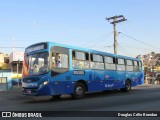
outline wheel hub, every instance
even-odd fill
[[[83,90],[81,86],[78,86],[76,89],[76,94],[81,95],[83,94]]]

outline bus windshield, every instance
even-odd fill
[[[49,71],[49,63],[48,52],[41,52],[43,53],[38,53],[27,56],[29,60],[29,67],[30,69],[29,72],[30,70],[29,74],[32,75],[37,75],[45,73]]]

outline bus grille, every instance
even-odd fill
[[[37,77],[34,77],[30,78],[23,78],[22,81],[27,83],[34,82],[38,81],[40,79]]]

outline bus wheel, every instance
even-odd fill
[[[121,91],[125,92],[129,92],[131,89],[131,83],[128,79],[127,81],[126,79],[125,88],[122,88]]]
[[[75,99],[80,99],[84,97],[85,95],[85,88],[84,84],[83,84],[79,82],[77,83],[76,84],[75,89],[73,94],[70,95]]]
[[[53,98],[58,99],[59,99],[61,95],[56,95],[52,96]]]

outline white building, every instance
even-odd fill
[[[24,52],[13,52],[10,54],[9,61],[11,68],[11,77],[14,78],[21,78],[22,76],[22,68],[24,57]]]

